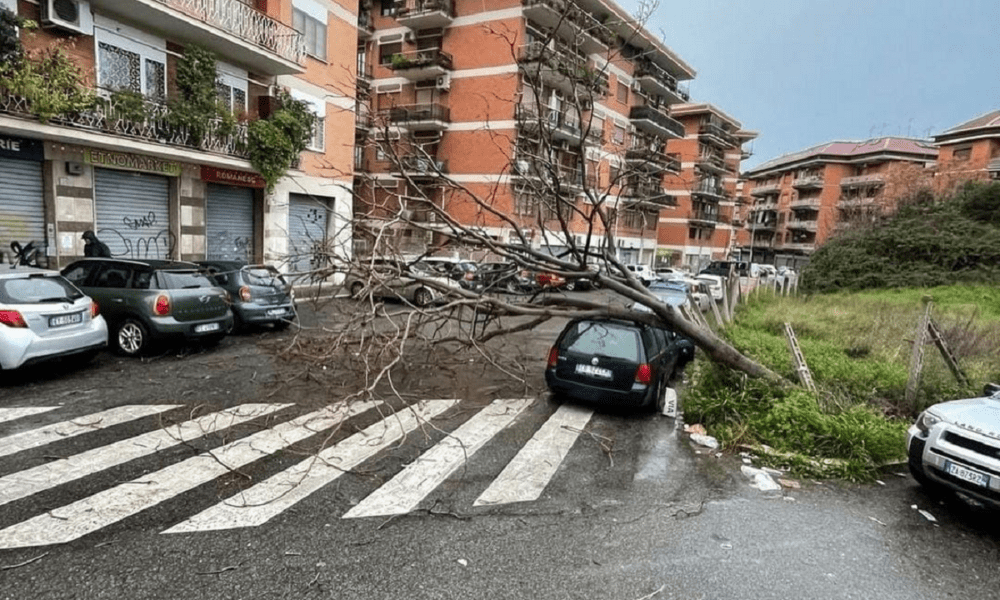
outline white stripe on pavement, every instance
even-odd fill
[[[592,410],[569,405],[562,405],[533,436],[500,474],[475,502],[473,506],[502,504],[537,500],[593,414]]]
[[[0,531],[0,549],[66,543],[120,521],[171,498],[316,434],[339,425],[349,418],[374,406],[372,402],[354,402],[349,404],[342,403],[286,422],[139,478],[14,525]]]
[[[50,411],[60,407],[20,407],[18,408],[0,408],[0,423],[17,419],[23,417]]]
[[[288,404],[245,404],[207,415],[179,424],[170,426],[69,457],[19,472],[0,478],[0,506],[33,494],[127,462],[204,436],[271,413],[292,405]]]
[[[419,502],[458,469],[472,455],[496,434],[508,426],[534,399],[512,399],[508,400],[496,400],[465,423],[451,434],[406,467],[392,479],[346,513],[343,518],[353,518],[405,514],[417,506]]]
[[[86,433],[99,430],[148,416],[168,411],[178,407],[180,405],[127,405],[100,412],[13,435],[0,439],[0,457]]]
[[[398,441],[421,424],[435,417],[460,401],[456,400],[431,400],[393,414],[312,457],[222,502],[163,532],[174,533],[228,529],[260,526],[293,505]]]

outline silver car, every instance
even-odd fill
[[[28,267],[7,268],[0,269],[0,369],[13,369],[54,358],[72,356],[86,360],[107,346],[108,339],[107,325],[99,312],[97,304],[57,272]]]
[[[1000,386],[988,383],[982,397],[950,401],[933,405],[922,413],[908,430],[907,441],[909,468],[915,479],[925,487],[934,488],[946,487],[958,491],[990,505],[1000,506]]]
[[[373,259],[367,272],[349,274],[345,283],[345,287],[353,298],[359,299],[369,295],[381,298],[394,298],[409,302],[418,307],[426,306],[443,299],[449,290],[461,290],[460,284],[448,277],[442,275],[420,261],[409,261],[398,259]]]

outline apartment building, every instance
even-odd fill
[[[558,255],[592,235],[612,234],[615,254],[624,262],[654,263],[660,211],[676,202],[665,186],[665,177],[680,166],[666,151],[667,141],[685,136],[684,126],[669,114],[669,106],[689,100],[683,85],[696,72],[617,4],[600,0],[400,0],[377,0],[361,4],[357,60],[358,86],[355,168],[356,249],[360,254],[390,251],[472,253],[454,243],[453,228],[459,226],[477,232],[482,241],[520,244]]]
[[[0,248],[31,241],[42,247],[42,265],[57,268],[84,254],[82,232],[92,229],[117,257],[235,260],[267,261],[303,273],[322,264],[320,249],[335,244],[349,249],[352,171],[351,145],[332,140],[352,130],[355,76],[353,68],[356,52],[357,10],[353,3],[321,0],[0,0],[0,5],[40,24],[39,30],[18,32],[25,50],[37,54],[61,47],[82,76],[81,86],[99,99],[87,107],[48,114],[38,98],[30,98],[0,84]],[[271,191],[251,163],[247,140],[250,124],[281,109],[277,101],[283,89],[307,105],[318,118],[309,147]],[[226,108],[225,117],[187,125],[176,125],[174,103],[180,98],[178,70],[197,45],[215,57],[217,97]]]
[[[677,205],[661,211],[658,232],[657,266],[686,266],[695,271],[712,260],[728,257],[737,244],[736,236],[744,215],[740,210],[736,194],[741,161],[751,155],[743,146],[756,138],[757,133],[743,130],[739,122],[712,104],[684,103],[671,106],[670,115],[684,126],[684,136],[667,142],[667,153],[677,167],[667,173],[666,184]]]
[[[746,172],[745,194],[749,197],[747,221],[744,226],[746,233],[739,251],[744,260],[799,267],[806,263],[810,254],[839,230],[870,222],[876,216],[894,207],[897,199],[931,184],[937,149],[928,141],[906,138],[885,137],[862,141],[834,141],[782,156],[764,163]]]
[[[966,180],[1000,180],[1000,110],[995,110],[976,118],[952,127],[932,138],[939,151],[935,181],[935,190],[939,192],[949,192]]]

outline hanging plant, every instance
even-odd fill
[[[307,103],[294,100],[287,91],[282,91],[278,98],[279,108],[268,118],[250,122],[248,126],[248,149],[250,162],[266,181],[268,193],[272,191],[276,183],[293,165],[312,137],[316,117],[310,110]]]
[[[177,62],[176,78],[177,96],[169,102],[168,120],[171,125],[189,133],[191,145],[199,145],[217,125],[217,120],[230,112],[220,102],[218,92],[217,72],[215,55],[207,50],[195,45],[186,46],[183,55]]]
[[[109,111],[114,118],[118,118],[135,123],[141,123],[147,119],[148,115],[145,97],[141,93],[125,89],[120,89],[111,93],[109,100],[105,101],[109,107]]]
[[[4,64],[2,85],[10,93],[25,99],[29,112],[44,123],[56,117],[78,113],[93,108],[95,101],[94,93],[83,85],[84,77],[80,69],[70,58],[64,47],[66,43],[58,42],[44,49],[20,53]]]

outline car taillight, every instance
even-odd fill
[[[170,298],[164,294],[160,294],[156,299],[154,305],[154,314],[158,316],[165,316],[169,315],[171,311]]]
[[[27,325],[23,317],[19,311],[13,310],[0,310],[0,323],[10,327],[19,328],[26,328]]]
[[[94,301],[92,301],[90,310],[91,318],[96,318],[96,316],[99,316],[100,312],[99,305]]]
[[[558,348],[554,346],[550,349],[548,357],[547,364],[547,368],[555,368],[557,364],[558,358]]]
[[[250,302],[252,298],[251,293],[249,286],[242,286],[239,290],[240,299],[244,302]]]
[[[652,369],[649,364],[643,363],[638,366],[635,377],[635,382],[648,385],[652,383]]]
[[[464,276],[464,279],[468,281],[472,281],[474,278],[474,273],[470,272],[466,272]]]

